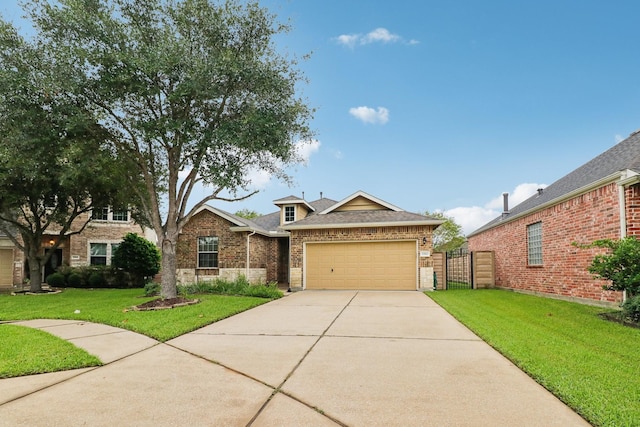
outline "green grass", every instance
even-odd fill
[[[0,379],[18,376],[97,366],[101,365],[100,360],[94,356],[66,341],[40,330],[17,325],[3,324],[0,327],[0,343]]]
[[[193,305],[171,309],[150,311],[132,311],[132,307],[154,299],[156,297],[141,297],[144,291],[140,289],[100,289],[92,290],[67,288],[62,293],[47,295],[0,295],[0,321],[41,319],[67,319],[88,321],[110,325],[140,333],[163,342],[269,301],[269,299],[253,297],[213,295],[196,295],[202,302]],[[71,344],[49,334],[34,329],[2,324],[0,328],[0,376],[17,376],[71,369],[86,366],[95,366],[100,361],[79,356],[80,353],[67,357],[70,348],[83,352]],[[42,358],[42,353],[47,353],[52,362],[46,361]]]
[[[270,301],[263,298],[235,296],[209,295],[196,295],[202,301],[197,304],[173,309],[150,311],[134,311],[130,308],[155,298],[153,297],[141,298],[143,289],[99,289],[91,290],[66,288],[62,293],[52,295],[32,295],[0,296],[0,320],[27,320],[41,318],[82,320],[110,325],[140,333],[161,341],[166,341],[214,322]]]
[[[434,300],[488,343],[499,351],[595,426],[640,426],[640,329],[631,328],[601,319],[597,316],[608,309],[498,290],[459,290],[426,293]]]

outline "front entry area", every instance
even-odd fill
[[[417,290],[417,242],[413,241],[385,241],[375,242],[305,243],[305,289],[387,290]]]

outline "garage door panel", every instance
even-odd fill
[[[4,287],[13,286],[13,250],[9,249],[0,249],[0,286]]]
[[[305,253],[305,285],[307,289],[367,289],[384,290],[382,289],[416,290],[417,255],[416,241],[393,241],[391,242],[359,242],[337,243],[307,243]]]

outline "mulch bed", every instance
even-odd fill
[[[165,299],[159,298],[133,307],[133,310],[140,311],[158,310],[167,309],[191,305],[196,304],[201,301],[197,299],[189,299],[182,297],[177,297],[175,298],[171,298]]]
[[[610,321],[622,324],[622,325],[635,328],[639,328],[640,330],[640,323],[637,323],[633,322],[621,317],[620,313],[600,313],[599,316],[604,319]]]

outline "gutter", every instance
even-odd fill
[[[371,227],[409,226],[430,225],[441,225],[446,221],[440,220],[429,220],[425,221],[409,221],[387,222],[354,223],[343,223],[312,224],[288,225],[280,227],[285,230],[310,229],[333,229],[348,228]]]

